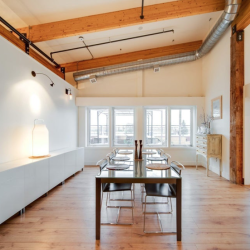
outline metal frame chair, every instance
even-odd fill
[[[176,184],[164,184],[158,183],[160,184],[145,184],[146,195],[145,198],[144,209],[143,213],[144,215],[143,232],[146,233],[162,234],[163,233],[177,233],[175,232],[164,231],[162,225],[160,214],[172,214],[173,211],[171,198],[176,198]],[[149,196],[166,197],[170,199],[171,212],[159,212],[158,211],[154,212],[146,212],[147,198]],[[146,214],[157,214],[157,216],[159,223],[161,231],[146,231]],[[170,165],[171,169],[173,169],[180,177],[182,169],[185,169],[184,165],[176,161],[172,161]],[[182,168],[178,167],[181,166]]]
[[[101,223],[101,225],[133,225],[134,223],[134,210],[133,212],[134,206],[134,201],[133,197],[134,197],[132,186],[132,184],[130,183],[102,183],[102,189],[101,208],[102,206],[103,198],[103,194],[106,193],[107,193],[106,202],[106,208],[118,208],[117,216],[116,218],[116,222],[111,222]],[[131,201],[131,206],[113,206],[109,205],[110,197],[110,193],[113,192],[123,192],[125,191],[130,191],[131,193],[131,199],[115,199],[115,201]],[[121,208],[128,208],[132,209],[132,223],[119,223],[120,213]],[[103,160],[98,161],[96,165],[99,165],[100,169],[100,173],[108,164],[108,160],[107,159],[103,159]]]
[[[163,157],[165,162],[166,162],[167,165],[168,163],[169,158],[171,158],[171,156],[163,151],[162,149],[157,150],[160,152],[158,152],[161,156],[162,157]],[[143,205],[145,202],[143,200],[143,195],[146,191],[145,190],[145,184],[141,184],[142,192],[141,190],[141,195],[142,211],[143,209]],[[167,202],[156,202],[154,197],[154,202],[147,202],[147,204],[168,204],[169,201],[167,199]],[[172,207],[172,204],[171,205]]]
[[[106,155],[108,162],[109,163],[111,162],[109,161],[113,160],[111,159],[115,157],[119,150],[117,148],[115,149],[110,153]],[[109,192],[108,199],[110,201],[132,201],[129,199],[112,199],[110,198],[110,194]],[[134,202],[134,192],[135,188],[134,187],[134,183],[133,185],[133,199],[132,199]],[[122,192],[122,197],[124,196],[124,192]]]

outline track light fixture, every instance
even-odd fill
[[[66,95],[69,95],[69,99],[72,100],[72,96],[71,89],[69,88],[65,90]]]
[[[37,73],[34,71],[31,72],[31,73],[33,77],[36,77],[37,74],[41,74],[46,76],[50,79],[51,83],[50,86],[53,87],[55,85],[53,81],[52,81],[50,77],[43,73]]]

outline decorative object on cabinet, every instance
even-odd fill
[[[32,134],[32,158],[38,158],[49,157],[49,132],[44,122],[44,120],[40,119],[36,119],[34,122],[34,126]],[[42,120],[42,124],[38,124],[37,122]]]
[[[222,96],[220,96],[211,100],[211,105],[212,115],[213,119],[222,119]]]
[[[200,134],[211,134],[211,123],[214,119],[213,117],[206,114],[203,108],[203,114],[200,115],[201,122],[201,126],[198,129],[197,133]]]
[[[222,149],[222,135],[218,134],[209,134],[205,135],[197,134],[196,137],[196,171],[198,168],[198,155],[201,155],[206,158],[207,166],[206,172],[208,177],[209,167],[209,159],[212,158],[216,158],[220,159],[220,177],[221,175],[222,169],[221,169]]]
[[[31,73],[33,77],[36,77],[37,74],[41,74],[46,76],[50,79],[51,83],[50,86],[53,87],[55,85],[53,81],[52,81],[50,77],[43,73],[37,73],[34,71],[31,72]]]

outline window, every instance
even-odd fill
[[[135,132],[134,125],[134,109],[122,109],[114,108],[113,111],[113,122],[114,120],[113,134],[114,146],[130,146],[134,144],[134,130]]]
[[[89,134],[88,141],[88,145],[93,146],[108,146],[109,144],[109,110],[107,109],[89,109],[89,130],[88,128]]]
[[[181,109],[175,108],[171,108],[171,146],[192,146],[192,108],[185,108]]]
[[[153,108],[155,109],[146,108],[145,111],[145,120],[146,118],[145,125],[146,123],[145,130],[145,144],[148,146],[158,146],[167,145],[167,140],[166,113],[166,109],[159,109]]]

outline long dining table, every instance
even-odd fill
[[[125,170],[109,170],[107,165],[96,177],[96,229],[96,240],[100,240],[101,236],[101,199],[102,195],[101,184],[104,183],[161,183],[176,184],[176,229],[177,241],[181,241],[182,235],[182,179],[173,169],[161,170],[151,170],[146,168],[146,165],[153,162],[147,159],[152,155],[143,154],[143,160],[135,160],[133,151],[131,154],[126,155],[130,159],[127,161],[123,161],[119,162],[111,160],[109,163],[110,165],[119,164],[128,164],[129,168]],[[125,157],[119,153],[115,156],[120,157]],[[159,157],[156,152],[155,157]]]

